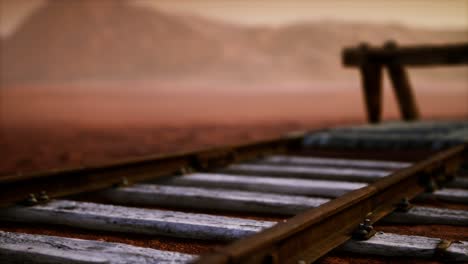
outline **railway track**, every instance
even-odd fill
[[[0,261],[7,263],[283,263],[300,263],[344,261],[358,262],[364,258],[374,258],[375,262],[387,258],[396,263],[403,259],[419,261],[468,262],[468,221],[467,122],[418,122],[410,125],[399,123],[341,128],[291,135],[278,139],[239,146],[120,162],[99,167],[80,168],[29,175],[12,175],[0,179]]]

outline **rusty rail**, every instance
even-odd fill
[[[254,158],[262,155],[286,152],[298,148],[304,136],[303,132],[275,139],[240,145],[215,148],[207,150],[196,151],[165,156],[146,157],[141,159],[125,160],[102,166],[47,171],[42,173],[23,175],[18,174],[0,177],[0,206],[6,206],[26,200],[31,194],[36,195],[45,192],[52,198],[98,190],[104,188],[168,176],[179,173],[187,168],[204,169],[218,167],[234,162]]]
[[[462,145],[441,152],[409,168],[400,171],[371,185],[347,194],[321,206],[303,213],[258,234],[235,242],[199,259],[198,263],[222,264],[227,263],[308,263],[313,262],[350,238],[356,227],[367,218],[374,222],[378,220],[394,210],[399,202],[404,198],[412,198],[426,189],[426,185],[432,181],[446,181],[445,177],[458,169],[468,150],[468,146]]]
[[[399,106],[401,115],[403,119],[409,121],[418,119],[420,114],[414,97],[408,75],[403,66],[424,66],[447,65],[455,65],[468,64],[468,43],[455,44],[449,45],[427,45],[403,47],[398,47],[395,42],[389,41],[381,48],[371,47],[364,43],[356,48],[344,48],[342,55],[342,60],[344,65],[350,67],[359,67],[361,75],[364,98],[369,122],[374,123],[380,122],[381,118],[382,92],[382,83],[383,69],[387,68]]]

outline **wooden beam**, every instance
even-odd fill
[[[394,91],[396,95],[397,100],[402,118],[407,121],[413,121],[419,119],[419,113],[414,96],[412,90],[407,72],[403,67],[398,57],[389,59],[386,65]],[[388,42],[385,46],[385,50],[389,52],[393,52],[397,50],[397,45],[393,42]]]
[[[391,59],[396,57],[402,65],[417,66],[451,65],[468,64],[468,43],[459,43],[457,44],[433,45],[425,45],[401,47],[394,50],[389,50],[373,47],[369,47],[366,55],[364,55],[361,51],[360,47],[349,48],[345,48],[342,55],[344,65],[358,67],[369,60],[372,62],[379,64],[387,64]]]
[[[98,197],[110,202],[122,205],[153,206],[160,206],[174,208],[205,209],[214,212],[220,211],[243,212],[263,213],[279,215],[294,215],[311,208],[317,207],[329,201],[330,199],[292,195],[285,195],[270,193],[232,190],[216,188],[198,187],[173,186],[149,184],[138,184],[129,187],[121,188],[113,188],[98,193]]]

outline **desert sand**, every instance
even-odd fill
[[[90,88],[36,87],[18,87],[1,90],[0,149],[0,174],[21,173],[54,168],[95,165],[116,160],[191,150],[229,144],[247,143],[256,140],[276,137],[287,132],[331,126],[365,122],[365,114],[358,82],[347,88],[309,89],[293,89],[289,92],[285,91],[256,92],[204,93],[187,92],[179,93],[154,89],[136,93],[132,89],[113,87]],[[424,119],[455,118],[468,118],[467,90],[456,86],[437,89],[416,89],[417,100]],[[391,90],[386,86],[384,102],[384,119],[389,120],[399,118],[398,110]]]

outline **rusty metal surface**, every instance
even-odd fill
[[[373,223],[395,209],[399,201],[405,197],[412,198],[425,190],[425,183],[431,179],[440,180],[438,176],[442,173],[453,173],[461,165],[462,157],[467,150],[467,145],[461,145],[441,152],[411,167],[400,171],[367,187],[349,193],[317,208],[296,216],[287,221],[253,236],[235,242],[223,248],[218,249],[213,253],[201,258],[197,263],[297,263],[301,261],[308,263],[316,260],[351,237],[353,231],[365,218],[369,218]],[[337,226],[341,227],[337,231]]]

